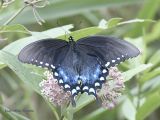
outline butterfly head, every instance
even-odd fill
[[[69,38],[69,42],[73,42],[74,41],[73,36],[69,36],[68,40]]]

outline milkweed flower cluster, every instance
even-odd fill
[[[65,104],[69,102],[71,97],[70,98],[71,94],[70,92],[65,92],[62,87],[61,88],[58,84],[58,82],[55,78],[54,80],[52,73],[48,71],[47,70],[44,74],[47,78],[47,80],[44,79],[39,85],[42,89],[41,91],[42,95],[44,95],[46,98],[47,99],[52,103],[57,106],[60,106]]]
[[[117,103],[118,98],[120,97],[124,89],[124,82],[121,72],[115,67],[111,67],[109,70],[109,78],[111,78],[111,81],[110,79],[105,82],[100,90],[97,90],[97,94],[98,98],[100,98],[102,103],[102,107],[110,109],[114,108]],[[71,101],[71,93],[69,92],[65,92],[63,88],[64,87],[62,87],[58,85],[58,82],[55,78],[54,80],[53,74],[49,71],[47,71],[43,74],[45,75],[47,79],[42,80],[39,85],[40,86],[42,90],[41,91],[42,95],[52,103],[57,106],[60,106],[65,104]]]
[[[111,80],[106,80],[106,81],[102,86],[101,90],[99,90],[97,94],[98,96],[102,101],[102,107],[109,109],[111,109],[115,107],[118,101],[118,98],[121,96],[125,86],[124,85],[124,77],[123,79],[121,72],[117,69],[119,68],[113,67],[112,66],[109,70],[109,78],[111,78]]]

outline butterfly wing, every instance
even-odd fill
[[[84,47],[84,49],[88,49],[92,50],[90,54],[92,54],[98,57],[101,62],[102,66],[104,66],[108,68],[112,66],[114,66],[119,63],[126,60],[127,59],[138,56],[140,53],[140,51],[135,46],[128,42],[123,40],[118,39],[113,37],[103,36],[89,36],[91,37],[86,37],[81,39],[77,41],[77,44]]]
[[[45,40],[40,40],[32,43],[24,47],[19,54],[18,57],[19,60],[24,63],[33,64],[39,66],[46,67],[50,69],[52,69],[56,66],[62,61],[64,56],[65,56],[65,52],[66,52],[68,48],[67,45],[68,43],[66,41],[57,39],[43,39]],[[53,63],[54,60],[54,65]]]
[[[101,62],[96,55],[91,52],[93,52],[92,49],[91,49],[87,47],[87,49],[86,50],[86,46],[82,45],[77,45],[77,50],[79,51],[80,55],[78,57],[79,62],[78,60],[79,76],[80,80],[82,80],[81,92],[83,93],[84,92],[88,92],[86,93],[91,94],[95,96],[96,96],[96,89],[100,89],[103,82],[104,84],[105,80],[105,79],[108,75],[108,69],[103,67],[102,65],[101,67]]]
[[[28,45],[22,49],[18,56],[19,60],[25,63],[34,64],[38,66],[46,67],[52,70],[54,78],[58,80],[59,84],[63,86],[65,90],[71,91],[73,98],[73,104],[75,104],[74,100],[76,95],[80,92],[86,92],[90,94],[96,95],[96,89],[101,87],[105,81],[108,74],[108,68],[115,65],[120,63],[120,62],[138,55],[140,51],[136,47],[125,41],[117,39],[112,37],[96,36],[91,36],[93,37],[88,37],[80,39],[75,43],[74,41],[68,42],[62,40],[54,39],[50,39],[42,40],[32,43]]]
[[[80,68],[81,72],[80,76],[82,76],[83,83],[82,88],[82,92],[86,92],[95,96],[96,96],[96,89],[97,89],[101,88],[103,83],[104,83],[107,78],[106,77],[108,76],[109,72],[108,73],[108,68],[116,65],[125,60],[136,56],[140,53],[138,49],[127,41],[117,39],[117,38],[101,36],[93,36],[89,37],[83,38],[76,42],[80,52],[81,52],[81,57],[80,61],[82,61]]]

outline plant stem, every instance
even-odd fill
[[[141,84],[138,84],[138,96],[137,107],[135,108],[139,109],[140,105],[141,97]]]
[[[6,21],[3,25],[7,25],[15,19],[27,6],[25,4],[25,6],[18,10],[10,19]]]

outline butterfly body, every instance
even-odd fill
[[[75,42],[71,35],[68,42],[63,40],[57,39],[51,39],[41,40],[30,44],[23,48],[18,56],[19,60],[25,63],[34,64],[38,66],[46,67],[51,70],[52,70],[54,78],[58,80],[59,85],[63,87],[65,91],[70,91],[73,99],[74,104],[75,96],[79,93],[83,93],[85,92],[92,95],[96,97],[96,93],[97,89],[101,89],[102,85],[106,80],[109,73],[108,70],[111,67],[116,65],[125,60],[136,56],[140,53],[138,49],[134,46],[126,41],[117,39],[117,38],[105,36],[91,36],[83,38]]]

